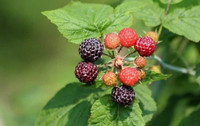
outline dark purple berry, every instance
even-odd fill
[[[90,62],[83,62],[85,61],[81,62],[76,66],[75,70],[75,74],[77,78],[78,78],[80,82],[86,83],[90,83],[94,81],[96,78],[98,74],[98,71],[97,66]]]
[[[79,48],[79,53],[83,60],[87,61],[92,62],[96,61],[100,56],[101,58],[102,52],[103,54],[104,47],[100,40],[99,40],[95,38],[91,38],[89,39],[85,39],[81,44]]]
[[[112,98],[113,102],[115,102],[121,105],[126,106],[131,105],[135,97],[135,93],[132,87],[124,85],[122,85],[118,87],[114,87],[112,90]]]

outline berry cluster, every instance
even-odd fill
[[[103,75],[102,80],[105,85],[110,87],[114,87],[111,94],[113,102],[117,103],[124,106],[131,105],[135,97],[135,93],[132,86],[136,85],[138,81],[145,78],[146,74],[144,68],[147,63],[146,57],[151,56],[156,49],[156,43],[158,40],[158,33],[150,31],[146,33],[144,37],[138,38],[137,34],[133,29],[129,28],[124,28],[118,33],[113,33],[107,34],[104,38],[104,44],[101,43],[100,39],[92,38],[84,40],[81,44],[79,48],[79,53],[81,57],[84,61],[80,62],[75,69],[75,75],[81,82],[85,83],[90,84],[96,79],[98,72],[97,67],[107,67],[107,72]],[[102,65],[97,66],[93,63],[100,58],[102,54],[103,54],[112,58],[109,62]],[[135,56],[134,62],[127,61],[126,59],[130,56],[136,52],[138,52],[139,56]],[[130,53],[125,55],[121,50],[123,50],[122,47],[129,50],[133,49]],[[104,49],[105,45],[105,50],[110,54],[103,53]]]

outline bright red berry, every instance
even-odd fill
[[[149,56],[153,54],[156,49],[156,44],[154,40],[152,38],[148,37],[143,37],[139,39],[136,43],[134,47],[135,47],[136,51],[139,51],[137,52],[141,55],[139,56]]]
[[[116,85],[117,81],[117,79],[116,75],[112,72],[107,72],[103,75],[102,79],[105,85],[109,86],[113,86]]]
[[[139,56],[135,58],[137,59],[134,60],[134,63],[138,66],[136,67],[142,68],[146,66],[146,62],[147,62],[145,57]]]
[[[122,69],[119,74],[119,78],[120,82],[124,84],[124,85],[131,86],[135,85],[138,81],[139,79],[139,73],[137,69],[135,68],[128,67],[123,69]]]
[[[135,45],[135,44],[138,39],[138,35],[137,34],[133,29],[129,28],[125,28],[123,29],[119,32],[119,34],[120,42],[122,46],[126,47],[130,47],[134,45]]]
[[[118,47],[120,43],[120,39],[117,34],[113,33],[106,35],[105,39],[104,40],[104,45],[109,49],[114,49]]]

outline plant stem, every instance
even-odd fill
[[[159,37],[162,31],[163,25],[163,23],[169,11],[171,2],[173,0],[169,0],[168,3],[168,5],[166,9],[165,14],[161,22],[161,24],[159,28],[158,35]]]
[[[124,46],[120,46],[119,51],[118,49],[118,54],[119,54],[123,47]]]
[[[112,52],[112,56],[115,57],[115,54],[113,49]]]
[[[189,74],[194,76],[195,74],[195,70],[194,72],[193,67],[190,67],[186,68],[174,66],[166,63],[159,57],[155,55],[147,58],[149,59],[153,59],[157,61],[165,68],[175,71],[180,73]],[[127,61],[131,62],[129,61],[133,61],[136,59],[133,57],[128,57],[123,60]]]
[[[104,53],[101,54],[109,57],[111,58],[115,58],[114,57],[108,54]]]
[[[137,52],[136,51],[135,49],[134,51],[126,55],[125,57],[128,57],[133,54]]]
[[[174,66],[166,63],[159,57],[155,55],[150,57],[150,58],[154,59],[159,62],[160,62],[161,65],[165,68],[178,72],[186,74],[195,75],[195,71],[189,68],[186,68]]]

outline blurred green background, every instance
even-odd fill
[[[47,101],[60,89],[69,82],[77,81],[74,75],[74,68],[79,61],[81,60],[78,54],[78,45],[67,43],[67,41],[58,31],[55,25],[51,24],[47,18],[41,14],[42,11],[55,9],[64,6],[70,1],[68,0],[0,0],[0,126],[33,126],[38,114]],[[161,70],[165,73],[175,74],[167,81],[156,82],[152,87],[154,97],[158,103],[158,114],[166,115],[170,115],[170,111],[163,113],[164,108],[167,108],[169,104],[169,110],[173,110],[170,107],[176,108],[178,103],[183,108],[176,109],[177,114],[183,115],[182,112],[188,110],[186,114],[195,109],[198,104],[199,106],[198,98],[200,98],[200,87],[194,77],[177,73],[164,69]],[[194,43],[182,37],[178,37],[164,29],[163,33],[161,37],[164,42],[159,45],[157,53],[167,62],[171,64],[185,67],[190,66],[195,66],[200,60],[199,56],[200,44]],[[114,6],[118,4],[121,0],[80,0],[84,2],[92,2],[105,3]],[[141,36],[143,31],[149,29],[141,22],[135,22],[134,27]],[[182,118],[180,117],[176,119],[165,119],[167,125],[175,126]],[[155,116],[152,125],[159,124],[160,116]],[[188,106],[188,101],[194,106],[193,109],[187,109],[183,106]],[[181,97],[187,97],[188,100],[183,101]],[[171,98],[173,99],[167,104],[167,100]],[[193,104],[192,100],[196,101]],[[182,100],[181,103],[177,101]]]

